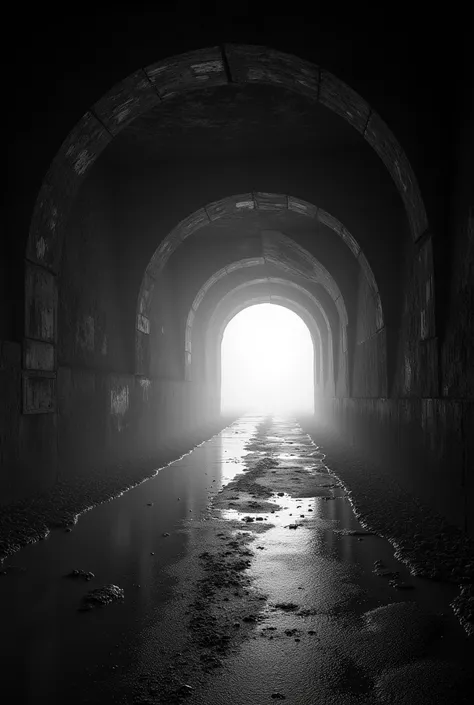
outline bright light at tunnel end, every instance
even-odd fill
[[[248,413],[288,415],[312,414],[314,410],[314,351],[312,338],[306,325],[297,314],[283,306],[272,304],[258,304],[249,307],[238,313],[229,323],[224,332],[221,349],[221,413]]]

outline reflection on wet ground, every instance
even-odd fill
[[[299,705],[318,703],[463,703],[461,692],[468,682],[455,670],[469,664],[473,649],[448,606],[458,588],[411,576],[407,567],[395,559],[389,542],[369,532],[357,521],[341,485],[324,464],[324,456],[293,419],[244,417],[188,455],[159,472],[156,477],[83,515],[71,532],[53,531],[44,541],[26,548],[5,562],[6,573],[0,579],[0,623],[7,624],[2,684],[21,702],[95,703],[178,702],[245,705],[281,699]],[[83,611],[87,594],[106,586],[107,607]]]

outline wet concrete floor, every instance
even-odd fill
[[[448,607],[458,588],[411,576],[407,567],[395,559],[389,542],[365,531],[355,517],[342,487],[324,464],[324,457],[294,419],[249,417],[241,419],[146,482],[82,515],[71,532],[59,530],[5,560],[0,578],[0,622],[2,629],[1,687],[13,703],[169,703],[254,705],[283,699],[294,705],[372,703],[470,703],[472,645]],[[105,586],[115,586],[98,595],[112,600],[102,607],[86,595]]]

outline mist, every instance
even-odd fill
[[[238,411],[281,414],[314,413],[314,352],[312,338],[306,325],[298,315],[283,306],[271,304],[258,304],[244,309],[231,320],[224,331],[221,350],[222,357],[221,408],[222,413]]]

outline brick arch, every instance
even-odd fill
[[[382,330],[385,325],[382,303],[376,279],[369,263],[357,240],[337,218],[313,204],[290,195],[258,192],[253,192],[231,196],[209,204],[196,211],[180,222],[159,245],[146,268],[138,296],[136,326],[136,352],[135,373],[146,376],[148,372],[146,363],[148,340],[150,332],[150,310],[156,281],[171,256],[188,237],[208,225],[221,218],[240,217],[246,213],[258,211],[267,212],[280,212],[289,210],[321,223],[331,229],[349,249],[357,261],[367,281],[375,306],[377,331]],[[339,288],[331,275],[312,255],[290,238],[277,231],[263,231],[262,246],[262,257],[245,260],[245,266],[261,265],[267,262],[294,272],[297,266],[297,273],[321,283],[332,297],[344,323],[343,336],[347,325],[347,312]],[[205,282],[196,296],[190,312],[198,306],[208,288],[234,268],[239,268],[242,264],[234,263],[217,272]]]
[[[193,327],[200,306],[206,295],[215,283],[230,273],[225,268],[220,270],[207,280],[196,296],[187,316],[184,345],[185,355],[185,379],[191,379],[192,375],[191,371],[193,355]],[[234,286],[221,300],[215,310],[213,316],[219,306],[224,305],[228,298],[241,290],[253,285],[266,283],[275,284],[281,284],[299,291],[319,310],[328,331],[328,346],[332,355],[332,330],[325,309],[318,300],[310,292],[300,285],[288,279],[270,276],[257,278],[252,277],[247,281]],[[261,261],[256,258],[247,258],[233,263],[231,271],[242,268],[247,268],[262,265]],[[318,343],[322,345],[320,333],[318,326]],[[323,355],[321,350],[321,360]]]
[[[219,308],[225,305],[228,300],[239,291],[257,284],[280,284],[297,291],[305,297],[319,312],[327,330],[327,351],[324,355],[321,348],[320,359],[327,358],[332,360],[333,348],[333,339],[331,326],[325,309],[317,298],[301,285],[288,279],[271,276],[257,278],[250,273],[248,281],[238,284],[228,291],[216,307],[211,317],[209,324],[211,326]],[[185,356],[185,378],[190,379],[192,375],[191,371],[193,358],[193,333],[194,323],[201,304],[206,294],[211,290],[212,286],[229,273],[225,268],[217,272],[207,280],[196,296],[189,311],[186,323],[184,344]],[[257,258],[248,258],[232,263],[230,271],[262,265],[262,261]],[[345,330],[346,322],[340,321]],[[320,331],[318,326],[319,341],[321,341]]]
[[[231,83],[269,84],[297,92],[313,103],[318,103],[333,111],[357,130],[381,158],[395,183],[405,207],[413,240],[417,240],[428,231],[428,221],[416,177],[405,153],[387,125],[356,92],[329,72],[305,60],[266,47],[228,44],[194,51],[169,58],[139,69],[115,86],[90,108],[70,132],[53,159],[41,186],[33,211],[25,255],[25,281],[24,354],[25,380],[40,376],[31,383],[42,386],[50,374],[51,399],[55,396],[56,347],[57,339],[57,277],[61,264],[62,249],[67,219],[78,191],[89,170],[103,150],[124,127],[144,112],[182,92]],[[51,406],[41,411],[54,411],[54,399]],[[432,277],[432,259],[430,251],[430,273]]]

